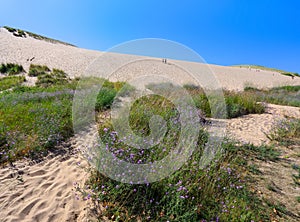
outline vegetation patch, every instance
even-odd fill
[[[263,90],[251,87],[246,87],[244,93],[246,93],[252,96],[255,100],[260,102],[264,102],[281,105],[286,105],[291,106],[300,107],[300,86],[283,86],[281,87],[275,87],[268,90]]]
[[[257,103],[257,98],[249,93],[244,93],[228,91],[225,90],[224,93],[225,101],[227,112],[227,118],[235,118],[244,115],[254,113],[260,114],[264,112],[265,108],[262,104]],[[195,104],[198,109],[202,110],[207,117],[211,117],[211,105],[217,106],[217,102],[214,103],[215,100],[212,96],[209,100],[205,93],[200,87],[189,85],[185,85],[185,87],[193,98]]]
[[[238,146],[226,141],[221,145],[222,155],[218,154],[216,159],[208,167],[201,169],[199,165],[203,152],[204,146],[207,141],[207,133],[200,129],[196,148],[187,162],[176,172],[164,179],[153,183],[137,184],[124,183],[118,182],[97,171],[93,172],[89,184],[89,192],[77,186],[77,190],[83,194],[86,199],[91,198],[105,208],[99,217],[100,221],[103,216],[111,220],[122,221],[219,221],[264,221],[268,219],[272,209],[264,207],[248,187],[249,181],[247,174],[252,169],[247,160],[259,158],[265,161],[276,161],[279,154],[271,147],[264,146],[258,147],[251,145]],[[136,164],[152,163],[162,159],[176,147],[179,139],[181,128],[178,120],[179,114],[172,103],[158,95],[142,97],[133,104],[129,114],[129,124],[134,134],[144,138],[151,134],[151,116],[160,115],[166,122],[167,130],[165,136],[159,145],[155,145],[150,149],[130,146],[130,134],[126,139],[115,132],[110,119],[106,119],[100,126],[99,134],[107,149],[118,158]],[[106,164],[99,153],[99,164]]]
[[[28,75],[32,77],[37,77],[37,80],[36,85],[39,86],[44,87],[48,87],[52,85],[61,85],[66,84],[71,81],[67,74],[62,70],[58,69],[56,69],[54,68],[51,72],[51,69],[44,65],[37,65],[31,64],[30,66]]]
[[[25,72],[25,70],[24,70],[22,65],[11,63],[3,64],[3,62],[0,66],[0,73],[10,75],[15,75],[19,74],[23,72]]]
[[[8,76],[10,77],[6,77],[0,78],[0,91],[3,91],[11,88],[14,87],[20,86],[24,81],[26,81],[25,77],[23,76]]]
[[[32,77],[36,77],[39,76],[44,75],[51,72],[51,71],[47,66],[43,65],[39,65],[31,64],[29,68],[29,70],[28,75]]]

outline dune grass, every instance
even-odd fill
[[[65,90],[67,91],[58,91],[50,93],[44,92],[35,93],[21,92],[21,91],[0,95],[0,137],[2,142],[0,148],[0,163],[11,162],[19,158],[28,157],[35,158],[42,154],[46,154],[48,149],[52,148],[59,143],[72,135],[71,111],[72,91]]]
[[[22,86],[15,81],[20,79],[23,81],[24,77],[7,77],[0,79],[0,89],[15,86],[11,91],[0,94],[0,164],[13,161],[25,157],[35,158],[39,156],[47,154],[48,150],[53,148],[73,135],[73,129],[71,116],[73,96],[79,79],[59,84],[50,85],[46,88],[41,86],[30,87]],[[118,92],[124,83],[112,83],[106,80],[105,86],[99,93],[97,100],[97,109],[104,110],[110,107],[113,102],[114,97],[103,96],[108,89],[114,92]],[[64,73],[59,70],[52,70],[59,76],[64,76]],[[6,79],[14,80],[11,84],[6,83]]]
[[[31,64],[29,68],[29,71],[28,75],[32,77],[37,77],[36,85],[42,87],[48,87],[54,85],[62,85],[66,84],[71,81],[67,74],[62,70],[54,68],[53,70],[44,65],[41,65]]]
[[[260,102],[264,102],[281,105],[286,105],[291,106],[300,107],[300,86],[282,86],[280,87],[275,87],[268,90],[261,90],[256,88],[250,87],[246,87],[245,90],[245,94],[248,94],[255,98],[255,100]]]
[[[10,77],[6,77],[0,78],[0,92],[11,88],[14,87],[20,86],[25,80],[25,77],[23,76],[8,76]]]
[[[280,122],[280,123],[268,136],[268,137],[271,141],[275,141],[282,145],[289,147],[289,146],[296,145],[300,145],[300,120],[298,119],[289,119],[291,120],[287,120]]]
[[[249,93],[244,93],[228,91],[224,91],[224,94],[227,112],[227,118],[235,118],[244,115],[253,113],[257,113],[259,114],[264,112],[264,107],[262,104],[258,104],[257,102],[257,98],[253,95]],[[207,97],[204,91],[200,88],[195,86],[187,85],[185,87],[188,91],[192,97],[195,103],[196,107],[203,111],[204,113],[207,117],[211,117],[211,106]],[[211,97],[211,101],[215,100]]]
[[[8,63],[6,64],[2,63],[0,66],[0,73],[10,75],[15,75],[19,74],[23,72],[25,72],[25,70],[24,70],[22,65],[12,63]]]

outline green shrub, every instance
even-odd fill
[[[57,69],[54,68],[52,71],[51,75],[55,77],[56,78],[64,78],[62,79],[67,78],[67,75],[63,70]]]
[[[97,110],[95,111],[99,111],[110,108],[112,104],[117,93],[117,91],[113,88],[109,88],[103,87],[100,91],[97,97],[95,109]]]

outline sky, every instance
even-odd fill
[[[78,47],[104,51],[124,42],[144,38],[160,38],[174,41],[184,45],[195,51],[208,63],[221,65],[256,64],[300,73],[300,1],[296,0],[188,0],[181,1],[172,0],[144,0],[87,0],[83,1],[57,0],[0,0],[1,9],[0,18],[0,27],[5,25],[26,30],[74,44]]]

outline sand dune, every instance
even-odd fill
[[[300,85],[300,78],[293,79],[275,72],[260,70],[258,73],[255,69],[250,70],[246,68],[218,66],[219,65],[209,65],[198,63],[173,60],[168,60],[168,64],[161,63],[161,58],[152,58],[139,56],[111,53],[105,57],[107,61],[102,61],[98,58],[104,53],[98,51],[88,50],[56,43],[52,43],[28,37],[24,38],[15,37],[4,28],[0,28],[0,63],[12,62],[22,64],[27,72],[31,63],[36,64],[46,65],[52,68],[58,68],[63,70],[68,73],[71,77],[75,77],[91,71],[100,70],[104,75],[108,75],[112,71],[117,71],[110,68],[115,67],[121,68],[109,79],[114,80],[128,80],[140,75],[141,70],[151,74],[162,74],[168,77],[181,84],[190,82],[189,76],[186,72],[182,71],[177,67],[183,67],[189,72],[198,74],[201,82],[207,82],[210,76],[215,75],[222,87],[232,90],[242,90],[246,86],[251,86],[263,88],[286,85]],[[142,60],[142,63],[138,62],[126,66],[119,67],[133,60]],[[90,66],[96,60],[99,65]]]
[[[207,75],[215,74],[222,87],[233,90],[241,90],[246,86],[252,86],[262,88],[285,85],[300,85],[300,78],[293,79],[275,72],[250,70],[246,68],[217,66],[183,61],[168,60],[169,65],[162,63],[160,58],[147,58],[139,56],[112,54],[105,58],[107,67],[96,66],[91,69],[89,65],[103,54],[102,52],[88,50],[60,44],[56,44],[34,39],[30,37],[24,38],[15,37],[5,29],[0,28],[0,63],[12,62],[22,64],[27,72],[31,63],[45,65],[54,68],[62,69],[72,77],[80,76],[88,70],[100,70],[104,75],[109,71],[116,71],[110,76],[110,80],[131,80],[142,74],[146,69],[150,74],[163,75],[181,84],[188,83],[194,79],[186,77],[187,72],[198,73],[200,79],[206,81]],[[89,202],[75,199],[74,182],[83,184],[88,176],[84,169],[78,166],[79,161],[81,166],[88,166],[78,150],[83,151],[93,137],[92,133],[75,137],[60,147],[64,152],[50,155],[38,163],[33,163],[27,160],[18,161],[11,166],[0,168],[0,221],[87,221]],[[227,124],[227,131],[229,136],[242,142],[258,145],[270,142],[266,136],[278,122],[288,117],[300,118],[300,108],[272,105],[268,104],[266,113],[260,115],[253,114],[234,119],[224,120]],[[121,64],[125,64],[133,59],[141,60],[121,67],[117,71],[110,69]],[[28,82],[33,83],[35,78],[28,78]],[[188,70],[180,72],[180,67],[184,67]]]

